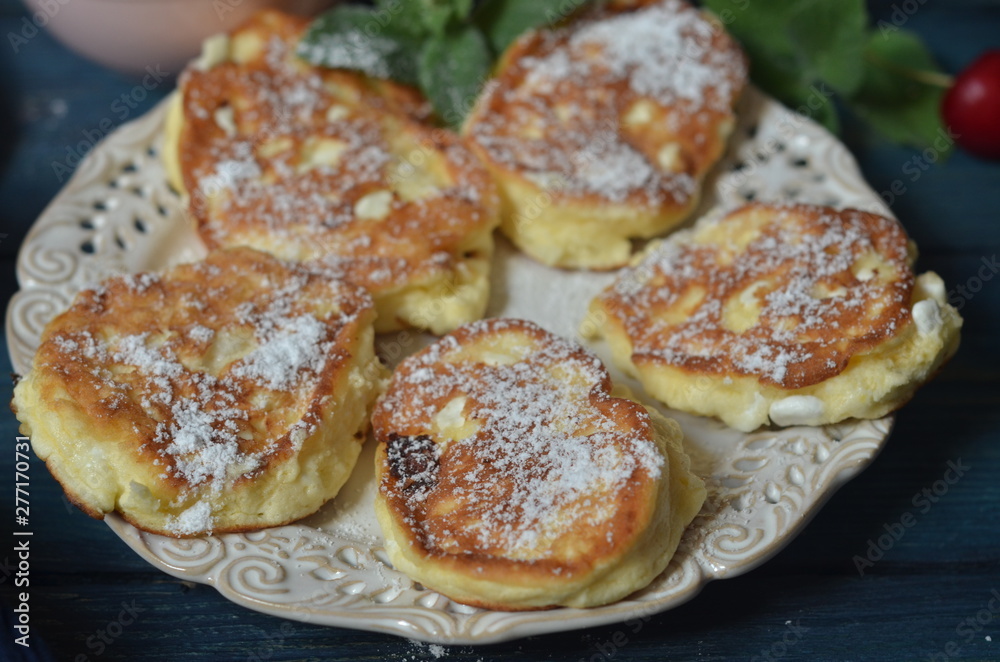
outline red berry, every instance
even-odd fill
[[[1000,48],[985,52],[958,76],[944,98],[942,106],[942,115],[946,125],[950,128],[957,142],[968,151],[981,157],[993,159],[1000,158]]]

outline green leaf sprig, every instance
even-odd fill
[[[760,88],[838,134],[840,126],[835,99],[894,142],[921,147],[932,145],[945,133],[939,111],[942,97],[950,82],[916,34],[884,21],[873,27],[863,0],[700,0],[743,45],[751,61],[751,78]],[[314,20],[300,42],[299,54],[316,65],[349,69],[419,87],[447,126],[460,126],[498,57],[520,34],[532,28],[559,23],[591,0],[378,0],[373,5],[340,5]]]
[[[790,107],[809,115],[835,133],[840,129],[835,98],[893,142],[927,148],[946,133],[938,110],[949,82],[917,35],[885,21],[872,26],[863,0],[702,0],[702,4],[713,12],[743,45],[751,61],[751,77],[755,84]]]
[[[449,126],[456,127],[461,124],[492,69],[495,60],[513,40],[528,29],[558,23],[590,0],[486,0],[475,5],[472,0],[376,0],[375,5],[339,5],[314,20],[299,43],[299,55],[316,65],[354,70],[373,76],[419,87],[432,104],[438,116]]]

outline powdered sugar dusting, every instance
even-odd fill
[[[514,48],[524,49],[493,86],[486,89],[469,126],[470,135],[499,164],[525,172],[532,180],[549,182],[544,188],[566,195],[596,195],[613,202],[631,201],[651,206],[688,204],[696,194],[698,183],[713,158],[707,155],[719,142],[719,122],[732,117],[732,107],[746,80],[747,65],[737,45],[715,24],[682,0],[664,0],[638,9],[616,12],[609,9],[593,10],[564,27],[528,34]],[[655,119],[653,113],[633,121],[645,128],[633,137],[631,112],[637,102],[664,109],[664,119]],[[677,158],[660,161],[657,146],[672,145],[678,149]],[[658,133],[667,125],[679,137],[668,141]],[[701,146],[692,151],[687,142]]]
[[[161,449],[161,453],[172,461],[168,472],[183,479],[192,488],[208,483],[213,491],[221,491],[228,481],[259,466],[260,454],[242,454],[238,437],[239,433],[248,430],[249,412],[238,404],[245,397],[241,386],[228,380],[204,372],[188,370],[175,355],[174,343],[150,344],[149,333],[123,336],[105,346],[114,363],[137,368],[139,372],[132,377],[147,384],[141,391],[146,393],[138,403],[156,422],[154,440]]]
[[[190,535],[212,529],[213,523],[210,505],[205,501],[199,501],[176,517],[168,519],[167,528],[173,531],[180,535]]]
[[[176,268],[188,273],[176,280],[168,277],[124,276],[107,280],[101,288],[83,293],[73,306],[86,308],[92,327],[65,329],[54,336],[47,350],[57,365],[65,365],[75,381],[92,379],[94,391],[113,394],[104,400],[115,412],[125,406],[135,428],[155,454],[152,463],[163,468],[162,479],[184,484],[176,501],[164,507],[184,509],[166,524],[171,532],[184,536],[212,529],[211,499],[237,480],[255,472],[279,447],[286,432],[292,446],[315,425],[312,415],[299,410],[300,395],[310,393],[330,360],[337,360],[338,333],[358,315],[345,295],[359,290],[322,277],[306,268],[237,252],[229,259],[191,264]],[[280,407],[262,414],[255,403],[262,394]],[[187,303],[201,301],[196,323],[190,323]],[[137,317],[111,324],[131,307],[144,311]],[[261,435],[261,416],[267,415],[266,429],[272,436]],[[121,332],[133,324],[147,330],[136,333]],[[154,282],[164,285],[153,291]]]
[[[658,3],[643,10],[618,15],[585,25],[570,38],[570,48],[573,55],[582,59],[588,48],[597,47],[603,56],[599,64],[589,66],[607,68],[612,76],[628,79],[630,87],[640,96],[651,97],[667,105],[682,100],[692,103],[695,107],[712,106],[724,111],[734,96],[732,80],[724,74],[737,66],[732,53],[713,48],[712,39],[718,28],[679,0]]]
[[[308,314],[289,319],[286,326],[265,335],[260,344],[232,370],[233,376],[252,379],[272,389],[286,389],[297,381],[303,370],[316,371],[320,369],[325,359],[325,349],[322,342],[326,334],[325,324]]]
[[[640,189],[656,176],[652,168],[642,154],[626,143],[615,141],[607,146],[598,158],[576,158],[577,166],[574,172],[574,181],[581,183],[586,190],[600,192],[613,201],[624,200],[630,191]]]
[[[189,337],[190,337],[197,342],[201,342],[206,343],[211,341],[214,337],[215,333],[212,329],[196,324],[189,330]]]
[[[406,112],[384,99],[362,75],[310,66],[294,53],[302,29],[297,20],[269,15],[253,19],[244,29],[252,34],[273,33],[253,58],[245,54],[239,63],[225,62],[206,71],[190,70],[183,75],[185,127],[179,146],[190,196],[189,207],[209,248],[246,245],[294,260],[332,259],[346,277],[375,291],[421,279],[431,272],[453,272],[464,248],[462,241],[470,231],[491,228],[496,219],[488,206],[497,204],[489,176],[464,143],[442,131],[412,122]],[[358,211],[371,196],[386,203],[374,217]],[[214,118],[221,110],[232,119],[222,128]],[[424,167],[437,162],[443,167]]]
[[[397,481],[382,480],[383,491],[415,483],[417,471],[424,476],[421,489],[404,491],[410,509],[431,512],[442,497],[456,499],[459,505],[450,513],[434,516],[420,523],[429,545],[447,551],[470,543],[474,550],[496,552],[499,548],[515,557],[541,558],[551,554],[553,542],[574,528],[606,526],[611,514],[600,501],[600,495],[616,494],[641,475],[653,480],[661,474],[663,459],[653,440],[648,416],[643,411],[636,423],[619,421],[635,404],[616,401],[601,409],[590,398],[606,403],[610,398],[599,389],[607,374],[597,358],[571,343],[545,333],[533,324],[519,321],[487,320],[462,327],[467,339],[461,344],[451,335],[403,363],[380,407],[391,431],[425,430],[443,406],[458,397],[467,397],[464,416],[478,427],[471,437],[450,441],[442,454],[406,465],[392,464]],[[521,345],[524,356],[514,362],[476,361],[462,357],[462,347],[490,334],[507,334]],[[410,453],[421,450],[416,438],[412,438]]]
[[[799,388],[842,371],[853,354],[895,334],[907,320],[913,276],[908,263],[905,233],[894,220],[853,210],[839,211],[823,207],[750,205],[722,218],[706,219],[690,232],[679,233],[662,243],[635,267],[623,271],[614,285],[602,295],[625,325],[633,347],[633,360],[652,360],[715,373],[736,372],[787,388]],[[754,311],[746,329],[726,327],[727,307],[735,305]],[[885,262],[880,276],[871,278],[859,277],[858,261],[878,255]],[[766,219],[746,246],[734,244],[762,214]],[[731,255],[731,263],[719,264],[721,254]],[[671,312],[686,309],[682,319]]]

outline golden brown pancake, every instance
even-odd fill
[[[379,332],[412,326],[443,332],[482,315],[488,295],[488,274],[498,210],[496,189],[487,171],[455,134],[414,121],[421,113],[404,88],[349,72],[316,68],[295,56],[295,46],[305,23],[275,12],[264,12],[225,39],[207,66],[197,62],[181,76],[181,100],[168,125],[167,153],[175,153],[180,187],[188,193],[190,213],[208,249],[244,244],[294,261],[324,260],[342,276],[369,289],[377,305]]]
[[[734,105],[747,79],[747,62],[740,48],[715,19],[678,0],[611,2],[556,28],[533,31],[519,38],[502,57],[496,79],[479,99],[463,130],[497,179],[504,199],[502,229],[520,249],[543,263],[567,267],[608,268],[624,265],[631,254],[631,239],[655,236],[681,223],[697,206],[703,177],[721,156],[734,124]]]
[[[689,461],[679,446],[682,436],[679,426],[630,399],[612,396],[610,376],[596,357],[524,320],[489,319],[467,325],[401,363],[372,417],[376,441],[377,514],[392,564],[415,580],[460,602],[501,610],[537,609],[559,605],[585,607],[613,602],[646,585],[667,566],[684,529],[704,502],[704,484],[689,471]]]
[[[653,248],[592,303],[590,318],[610,342],[617,364],[637,375],[651,394],[674,408],[718,417],[735,428],[748,431],[767,423],[820,425],[852,417],[877,418],[899,407],[957,348],[961,318],[945,301],[943,282],[932,272],[915,279],[912,266],[915,257],[904,231],[896,220],[858,210],[802,205],[772,205],[756,203],[699,223],[693,230],[678,233]]]
[[[335,495],[351,473],[364,440],[370,408],[381,389],[383,369],[373,353],[373,306],[365,290],[320,272],[248,249],[213,252],[205,261],[178,266],[162,274],[149,273],[114,277],[78,295],[71,306],[47,326],[29,372],[15,387],[14,405],[22,430],[73,502],[95,518],[115,510],[140,529],[172,536],[251,530],[283,524],[310,514]]]

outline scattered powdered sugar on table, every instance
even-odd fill
[[[453,651],[471,660],[474,651],[470,648],[460,648],[452,646],[446,646],[438,644],[430,644],[407,638],[406,643],[407,648],[403,653],[401,657],[389,657],[404,662],[415,662],[421,660],[439,659],[450,655]],[[483,662],[483,657],[475,658],[475,662]]]

